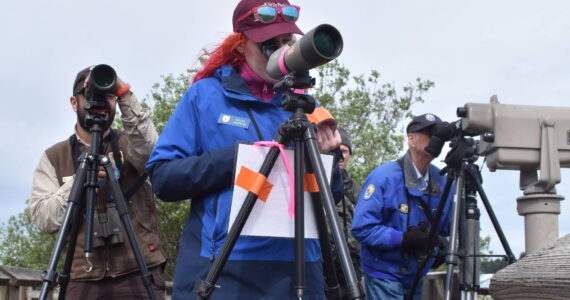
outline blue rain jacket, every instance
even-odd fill
[[[191,210],[181,238],[174,282],[173,299],[190,299],[196,296],[191,289],[196,279],[204,279],[213,262],[227,236],[233,186],[233,174],[236,152],[236,141],[259,141],[253,122],[257,123],[264,141],[270,141],[275,137],[279,125],[290,117],[291,113],[281,109],[281,94],[277,94],[269,103],[252,95],[246,83],[231,66],[227,65],[216,70],[213,76],[195,82],[184,95],[162,132],[147,164],[154,191],[162,201],[178,201],[191,198]],[[275,299],[283,299],[283,295],[293,295],[294,253],[294,239],[246,236],[240,235],[217,283],[222,287],[214,292],[211,299]],[[306,299],[322,299],[324,286],[320,258],[320,248],[318,240],[306,239]],[[342,177],[339,170],[335,167],[332,188],[336,200],[342,197]],[[248,116],[246,105],[250,110],[254,120]]]
[[[400,164],[396,161],[388,162],[378,167],[368,175],[358,199],[352,226],[352,233],[361,244],[361,255],[363,271],[370,277],[400,281],[406,287],[410,287],[417,269],[417,257],[412,253],[404,253],[402,247],[402,235],[412,226],[418,226],[422,222],[429,222],[418,199],[421,197],[429,207],[434,218],[446,181],[446,176],[440,176],[438,168],[430,164],[428,168],[430,177],[430,192],[422,192],[418,187],[416,173],[408,153],[404,157],[405,177]],[[445,236],[449,235],[450,214],[454,189],[451,187],[440,222],[439,234]],[[430,258],[422,275],[427,273],[435,258]]]

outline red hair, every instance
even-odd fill
[[[197,72],[192,81],[195,82],[201,79],[209,77],[214,73],[214,71],[223,65],[228,63],[234,66],[238,65],[245,61],[244,50],[245,52],[245,45],[247,38],[243,32],[239,32],[237,33],[233,33],[224,39],[219,46],[210,52],[205,51],[205,56],[208,56],[207,60],[204,64],[204,66],[201,70]]]

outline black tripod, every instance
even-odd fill
[[[315,172],[319,193],[310,193],[314,203],[318,234],[325,264],[324,267],[326,276],[327,293],[333,297],[340,299],[341,295],[340,286],[335,272],[329,236],[329,228],[337,249],[347,284],[347,289],[346,293],[350,299],[362,299],[357,277],[353,268],[346,241],[341,231],[332,195],[320,156],[315,133],[315,125],[309,122],[305,113],[311,113],[315,107],[315,99],[309,96],[290,92],[291,88],[300,88],[311,87],[315,80],[306,74],[293,73],[286,76],[274,86],[274,90],[284,93],[281,106],[287,111],[293,112],[289,120],[280,125],[275,141],[280,144],[286,145],[294,141],[295,191],[295,280],[296,297],[302,299],[304,291],[305,270],[304,221],[304,168],[308,173]],[[249,192],[236,218],[218,255],[204,280],[199,280],[195,283],[193,291],[198,294],[198,299],[208,299],[214,291],[215,284],[251,212],[258,197],[255,193]],[[269,151],[260,168],[259,173],[267,177],[270,173],[279,154],[278,147],[272,147]]]
[[[88,263],[93,251],[93,219],[95,208],[97,182],[99,165],[103,166],[107,175],[118,213],[125,228],[145,286],[150,299],[156,299],[153,287],[153,279],[145,264],[128,214],[126,202],[118,181],[114,174],[110,160],[107,156],[98,154],[101,143],[102,127],[107,121],[107,116],[99,114],[95,114],[90,111],[98,104],[91,104],[89,100],[85,105],[86,117],[85,122],[91,134],[91,145],[90,152],[82,154],[79,159],[79,164],[68,200],[68,205],[56,239],[56,243],[52,251],[47,270],[42,273],[42,286],[39,299],[43,300],[47,298],[50,289],[58,282],[60,286],[59,299],[65,299],[66,289],[70,279],[69,275],[71,270],[77,237],[82,220],[82,214],[85,209],[86,234],[85,247],[85,256]],[[63,270],[59,275],[56,271],[59,258],[67,238],[69,240]],[[86,192],[86,203],[82,201]],[[91,265],[85,270],[90,270]]]
[[[460,264],[460,291],[462,300],[476,300],[480,285],[479,279],[480,257],[505,257],[510,264],[516,261],[514,256],[481,184],[482,180],[478,166],[474,163],[478,158],[478,143],[472,139],[463,137],[460,133],[458,138],[451,143],[452,148],[445,159],[447,166],[442,172],[448,172],[447,181],[438,207],[434,224],[430,230],[429,235],[431,241],[435,240],[443,208],[452,186],[454,183],[453,205],[451,218],[449,247],[445,261],[447,268],[444,293],[444,300],[452,300],[453,274],[454,266]],[[479,251],[479,224],[480,211],[477,206],[477,192],[481,198],[497,234],[505,251],[506,255],[481,255]],[[418,261],[418,268],[412,284],[411,290],[406,299],[411,300],[429,257],[429,253],[435,245],[432,245],[431,250],[421,256]]]

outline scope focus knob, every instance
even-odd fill
[[[467,117],[467,109],[464,107],[458,107],[456,113],[457,117],[461,117],[462,118]]]
[[[494,133],[490,132],[487,132],[482,135],[483,142],[484,141],[489,143],[493,143],[495,139],[495,137]]]

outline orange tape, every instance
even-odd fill
[[[313,173],[305,173],[304,176],[304,190],[309,192],[314,193],[319,192],[319,189],[315,174]]]
[[[256,194],[260,200],[265,201],[269,195],[274,184],[269,183],[264,175],[253,171],[244,166],[242,166],[236,180],[236,185],[245,189],[250,192]]]
[[[326,108],[322,107],[316,107],[312,114],[307,114],[307,116],[310,122],[317,124],[319,124],[326,121],[327,122],[331,122],[335,124],[336,124],[336,122],[334,118]]]

